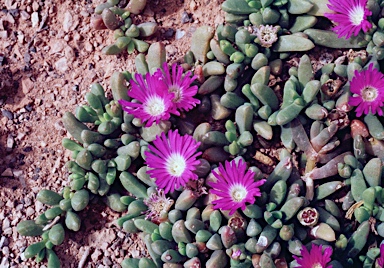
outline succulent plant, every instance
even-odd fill
[[[48,258],[48,267],[58,267],[58,260],[52,248],[62,243],[67,229],[79,232],[82,224],[77,212],[86,209],[92,199],[102,198],[112,210],[125,213],[117,221],[117,225],[129,233],[139,233],[151,258],[125,259],[121,267],[295,267],[306,261],[310,252],[326,250],[326,262],[334,267],[372,267],[379,256],[384,234],[384,194],[383,185],[384,133],[383,120],[369,102],[362,118],[353,112],[354,77],[368,74],[382,65],[382,34],[381,1],[368,1],[372,28],[348,39],[341,38],[329,28],[329,21],[322,17],[330,11],[326,1],[290,0],[227,0],[222,4],[227,24],[218,26],[216,30],[205,25],[194,32],[190,51],[185,55],[183,67],[195,75],[187,81],[198,87],[195,108],[181,111],[149,126],[120,107],[121,100],[137,104],[127,93],[130,83],[143,77],[156,76],[166,60],[164,44],[155,43],[148,47],[148,55],[140,54],[135,59],[137,74],[118,72],[111,77],[112,100],[108,99],[101,84],[94,84],[86,96],[87,104],[78,107],[74,114],[67,112],[63,117],[64,126],[74,139],[63,138],[63,146],[74,154],[68,164],[70,185],[59,194],[45,189],[38,194],[37,200],[51,207],[36,219],[22,222],[16,227],[21,235],[42,237],[41,241],[29,246],[24,253],[27,258],[35,256],[38,261]],[[166,145],[152,146],[159,136],[165,144],[175,128],[195,142],[189,149],[197,160],[190,181],[165,187],[156,176],[156,165],[147,164],[152,150],[158,159]],[[131,25],[129,15],[141,12],[147,1],[131,1],[126,8],[129,14],[119,6],[124,1],[109,1],[95,8],[106,27],[115,29],[116,43],[104,51],[120,53],[123,49],[144,51],[146,46],[135,38],[154,25]],[[253,202],[232,211],[231,202],[243,202],[251,186],[238,180],[239,175],[223,169],[222,163],[229,160],[247,164],[247,174],[261,188]],[[337,58],[330,54],[317,61],[311,49],[316,45],[342,49],[347,53]],[[214,188],[219,177],[228,185],[228,207],[216,205],[219,197]],[[380,88],[363,84],[376,90],[377,107],[382,107]],[[366,53],[346,52],[350,49],[366,48]],[[184,166],[177,154],[177,171]],[[180,77],[190,77],[179,70]],[[175,168],[168,161],[165,168]]]

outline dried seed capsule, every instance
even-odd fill
[[[297,217],[300,223],[304,226],[308,226],[312,227],[317,224],[317,223],[319,219],[319,215],[318,211],[314,208],[308,207],[306,207],[297,214]]]

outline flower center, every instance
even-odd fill
[[[320,263],[316,263],[312,265],[312,268],[323,268],[323,267]]]
[[[364,101],[370,102],[374,101],[377,97],[378,96],[378,92],[376,88],[370,86],[366,86],[368,87],[363,88],[361,92],[362,97]]]
[[[229,190],[230,195],[235,202],[239,202],[243,201],[246,197],[248,192],[246,188],[242,185],[236,184],[234,185],[232,185]]]
[[[158,96],[152,96],[150,97],[149,97],[144,105],[144,111],[152,116],[157,116],[162,114],[165,110],[165,104],[163,99]]]
[[[177,85],[171,85],[168,90],[170,92],[174,93],[174,97],[172,101],[175,103],[179,102],[182,96],[181,95],[181,90],[179,86]]]
[[[349,18],[352,24],[356,26],[360,25],[364,19],[364,16],[365,12],[364,7],[363,7],[359,5],[354,7],[353,8],[349,13]]]
[[[182,175],[186,168],[186,162],[184,158],[179,154],[172,154],[168,159],[166,163],[167,170],[171,175],[179,177]]]

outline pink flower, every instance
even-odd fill
[[[163,65],[163,75],[164,81],[167,87],[168,87],[168,91],[174,93],[173,102],[177,109],[187,111],[191,109],[195,106],[200,103],[200,100],[192,98],[197,94],[198,88],[197,86],[191,86],[191,84],[196,78],[196,76],[190,77],[192,72],[187,72],[183,77],[183,68],[175,63],[172,65],[172,69],[170,73],[170,71],[167,63],[165,62]],[[162,73],[160,69],[156,72]]]
[[[349,100],[349,105],[353,106],[357,106],[356,110],[356,114],[359,118],[363,113],[367,115],[370,111],[373,114],[377,113],[381,116],[383,112],[381,108],[383,106],[384,98],[384,75],[376,69],[373,69],[373,64],[370,64],[367,70],[363,70],[362,72],[355,71],[354,76],[350,83],[350,91],[354,94]]]
[[[202,153],[196,151],[200,143],[195,141],[190,135],[181,136],[177,131],[171,131],[168,132],[168,138],[166,138],[164,132],[153,141],[154,146],[149,144],[148,149],[150,150],[145,152],[146,159],[146,163],[150,169],[146,172],[152,177],[156,179],[156,183],[160,189],[164,189],[165,193],[172,192],[181,186],[185,186],[189,180],[197,180],[197,175],[193,172],[200,161],[195,158]]]
[[[381,244],[380,247],[380,256],[377,260],[377,262],[380,267],[384,267],[384,244]]]
[[[132,86],[131,90],[127,91],[129,96],[137,100],[139,102],[135,102],[123,100],[118,100],[124,111],[135,116],[137,118],[141,119],[141,123],[146,123],[145,127],[149,127],[154,123],[158,124],[160,120],[168,120],[170,117],[170,113],[178,115],[180,114],[173,108],[172,98],[173,100],[173,94],[168,93],[167,86],[158,74],[151,75],[147,72],[145,79],[139,74],[135,74],[135,78],[136,82],[132,80],[130,82]]]
[[[332,30],[337,33],[339,38],[346,36],[346,39],[350,38],[352,34],[356,37],[362,29],[365,33],[373,26],[367,19],[368,16],[372,15],[372,12],[366,8],[367,0],[329,0],[328,8],[336,12],[337,13],[328,13],[324,14],[327,18],[331,20],[337,24]]]
[[[213,175],[218,179],[215,183],[208,183],[211,188],[210,192],[217,195],[220,199],[213,201],[214,209],[230,210],[229,216],[231,215],[240,207],[243,211],[246,207],[246,203],[254,204],[255,200],[255,196],[261,196],[260,190],[258,187],[264,184],[266,180],[263,179],[256,182],[254,179],[254,172],[247,169],[246,163],[241,160],[237,165],[235,161],[225,162],[225,169],[221,163],[218,168],[219,173],[212,171]]]
[[[332,268],[332,265],[327,265],[331,260],[331,256],[333,252],[332,247],[327,247],[322,253],[322,245],[319,246],[313,243],[310,251],[309,253],[307,249],[303,244],[301,251],[302,258],[296,257],[298,256],[293,256],[293,257],[297,262],[300,265],[295,267],[297,268]]]

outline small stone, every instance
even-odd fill
[[[35,212],[35,211],[32,207],[28,207],[26,210],[26,216],[28,216],[28,217],[33,215]]]
[[[13,170],[13,175],[17,178],[18,178],[23,175],[23,171],[21,170]]]
[[[67,60],[64,56],[63,58],[61,58],[57,61],[55,63],[55,68],[59,71],[64,73],[65,72],[68,70]]]
[[[7,217],[3,220],[2,225],[2,229],[4,230],[10,227],[10,221]]]
[[[3,234],[8,235],[10,235],[8,236],[12,235],[12,228],[10,227],[6,229],[3,231]]]
[[[22,10],[20,11],[21,19],[26,20],[30,19],[30,16],[26,11]]]
[[[5,29],[4,31],[0,31],[0,38],[4,39],[8,38],[8,33]]]
[[[34,87],[34,83],[32,82],[30,78],[26,78],[22,79],[22,90],[25,95],[29,94],[32,90]]]
[[[166,30],[163,36],[165,37],[163,38],[171,38],[174,34],[175,33],[174,29],[170,28]]]
[[[13,174],[11,168],[7,168],[1,175],[1,176],[6,177],[13,177]]]
[[[197,9],[197,5],[195,1],[192,0],[190,3],[190,6],[189,7],[191,11],[195,11]]]
[[[10,252],[8,247],[3,247],[2,250],[3,255],[9,255],[9,251]]]
[[[92,52],[93,50],[93,45],[91,43],[87,41],[86,43],[85,41],[84,48],[87,52]]]
[[[31,16],[32,26],[34,28],[38,26],[39,24],[39,17],[38,12],[33,12]]]
[[[37,1],[35,1],[32,3],[32,7],[33,11],[38,11],[39,9],[39,5]]]
[[[184,37],[185,33],[185,32],[186,31],[182,30],[177,29],[176,31],[175,38],[177,40],[182,39],[180,38]]]
[[[69,32],[71,27],[73,23],[73,19],[71,14],[68,10],[64,15],[63,26],[63,30],[68,33]]]
[[[107,257],[104,257],[103,260],[103,264],[109,266],[113,265],[112,264],[111,260]]]
[[[14,137],[13,139],[12,135],[8,135],[7,139],[7,143],[6,145],[7,151],[11,150],[13,148],[14,144]]]
[[[99,260],[101,255],[102,255],[102,252],[98,249],[97,249],[92,253],[91,258],[93,262],[94,263],[95,263]]]
[[[7,110],[2,110],[2,115],[6,117],[10,120],[13,120],[14,118],[14,117],[13,113]]]
[[[190,18],[187,12],[184,11],[181,18],[181,22],[184,24],[190,22]]]

